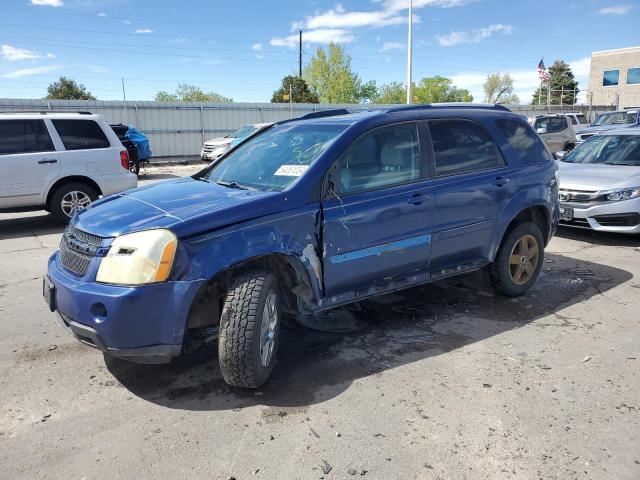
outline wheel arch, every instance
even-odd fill
[[[88,177],[80,175],[74,175],[61,178],[52,184],[47,193],[45,201],[45,205],[48,206],[53,196],[58,189],[63,186],[70,183],[81,183],[86,185],[90,187],[96,191],[98,195],[102,195],[103,193],[101,188],[95,181]]]
[[[552,221],[551,222],[552,215],[547,205],[543,203],[533,203],[511,214],[503,224],[503,228],[499,237],[499,241],[494,244],[491,253],[491,259],[493,260],[500,246],[508,234],[519,225],[526,222],[533,222],[539,227],[543,235],[545,246],[547,245],[551,237]]]

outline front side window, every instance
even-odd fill
[[[619,70],[615,69],[617,70],[605,70],[603,73],[603,80],[602,85],[605,86],[617,86],[619,83]]]
[[[285,189],[306,171],[309,167],[335,140],[348,126],[343,124],[320,124],[301,122],[299,123],[286,123],[275,126],[253,137],[229,153],[219,162],[214,165],[201,179],[233,188],[241,188],[271,191],[279,191]]]
[[[404,183],[421,178],[421,158],[417,123],[406,123],[378,128],[366,133],[353,142],[342,155],[339,160],[340,193],[352,193]]]
[[[66,150],[97,149],[110,147],[109,141],[99,125],[94,120],[65,120],[60,119],[56,120],[51,120],[61,138]]]
[[[49,152],[55,150],[45,124],[43,120],[2,120],[0,123],[0,155],[29,153],[44,152]]]
[[[536,119],[535,126],[536,130],[541,128],[546,129],[546,133],[554,133],[559,132],[563,130],[567,127],[567,121],[565,117],[545,117]]]
[[[640,84],[640,67],[636,68],[629,68],[627,71],[627,84]]]
[[[508,142],[516,152],[521,161],[529,163],[541,161],[547,161],[551,160],[549,153],[540,139],[529,125],[524,122],[513,120],[497,120],[496,124],[506,137]]]
[[[599,135],[591,138],[569,153],[562,161],[570,163],[640,166],[640,135]]]
[[[435,156],[436,176],[452,175],[493,168],[504,165],[504,161],[491,137],[478,125],[473,122],[465,120],[440,120],[428,122]]]

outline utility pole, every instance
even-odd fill
[[[408,34],[407,56],[407,99],[406,103],[410,105],[413,103],[412,94],[412,0],[409,0]]]
[[[124,108],[125,124],[128,124],[127,108],[126,99],[126,93],[125,88],[124,79],[125,78],[121,77],[122,83],[122,87],[124,103]]]
[[[290,118],[293,118],[293,111],[292,92],[292,83],[290,83],[289,86],[289,92],[290,110]]]
[[[302,78],[302,30],[299,30],[299,77]]]

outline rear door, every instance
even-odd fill
[[[377,128],[364,134],[352,143],[338,160],[332,171],[329,191],[323,202],[323,249],[325,293],[328,297],[387,284],[392,279],[427,271],[430,256],[431,242],[431,220],[433,209],[433,197],[430,180],[426,178],[428,165],[420,139],[424,131],[415,121]]]
[[[433,150],[433,162],[435,201],[433,220],[433,236],[431,265],[430,269],[433,273],[467,264],[489,260],[490,252],[498,216],[514,193],[516,187],[512,171],[505,162],[491,135],[477,123],[463,119],[430,120],[428,124]]]
[[[59,176],[60,168],[59,155],[56,151],[44,119],[9,119],[0,121],[0,208],[11,208],[42,205],[44,201],[44,193],[48,185],[54,181]]]

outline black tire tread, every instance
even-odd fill
[[[258,316],[258,306],[263,287],[271,273],[264,271],[254,270],[241,273],[233,279],[226,295],[221,317],[219,339],[219,361],[221,372],[225,381],[231,385],[246,388],[258,388],[260,384],[257,373],[254,369],[252,358],[252,344],[255,335],[259,335],[260,323]]]

